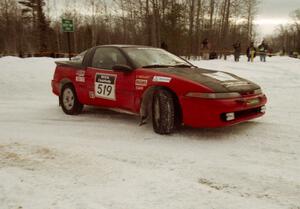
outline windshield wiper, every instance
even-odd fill
[[[141,67],[143,68],[162,68],[173,67],[170,65],[163,65],[156,64],[152,65],[147,65]]]

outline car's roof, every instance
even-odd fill
[[[109,45],[100,45],[96,47],[110,47],[125,48],[154,48],[156,47],[141,45],[134,45],[118,44],[113,44]]]

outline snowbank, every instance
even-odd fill
[[[42,209],[46,208],[63,209],[188,209],[210,209],[214,208],[231,209],[298,209],[300,205],[300,102],[299,98],[300,84],[300,60],[283,57],[270,57],[267,63],[247,63],[244,57],[240,63],[235,63],[231,60],[193,61],[197,66],[231,72],[254,81],[261,85],[269,98],[267,115],[263,118],[231,127],[219,129],[196,129],[184,128],[171,136],[161,136],[153,133],[151,125],[138,127],[138,117],[125,115],[95,108],[86,108],[83,114],[74,117],[65,115],[59,108],[57,99],[51,92],[50,82],[55,68],[54,60],[50,58],[30,58],[22,59],[11,57],[0,58],[0,209]]]

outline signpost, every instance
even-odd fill
[[[71,46],[70,33],[74,32],[74,27],[73,20],[62,18],[62,28],[63,32],[67,33],[68,45],[69,58],[71,61]]]

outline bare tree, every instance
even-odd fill
[[[37,40],[38,38],[39,48],[40,52],[43,52],[47,51],[47,37],[46,37],[48,30],[49,26],[49,22],[47,22],[44,10],[43,9],[45,5],[45,4],[44,0],[23,0],[18,2],[25,7],[22,10],[22,14],[31,13],[32,15],[33,29],[36,25],[37,33]]]
[[[208,37],[213,50],[221,50],[230,46],[233,40],[239,39],[246,42],[252,39],[255,33],[253,26],[253,22],[256,12],[256,7],[258,0],[146,0],[88,0],[83,4],[76,0],[67,0],[64,5],[66,9],[61,13],[47,4],[51,3],[55,6],[55,0],[0,0],[1,7],[0,12],[0,48],[2,52],[13,53],[23,51],[27,53],[40,51],[65,52],[67,48],[65,37],[61,30],[61,21],[59,17],[67,17],[73,19],[75,24],[75,31],[71,37],[75,52],[79,52],[92,46],[103,44],[145,44],[159,47],[162,42],[166,43],[170,51],[182,55],[199,55],[201,51],[201,40]],[[295,25],[293,29],[294,45],[298,45],[299,25]],[[236,21],[241,19],[246,21]]]
[[[253,30],[253,23],[255,16],[257,13],[258,0],[245,0],[246,10],[247,27],[248,41],[249,43],[253,38],[254,33]]]

